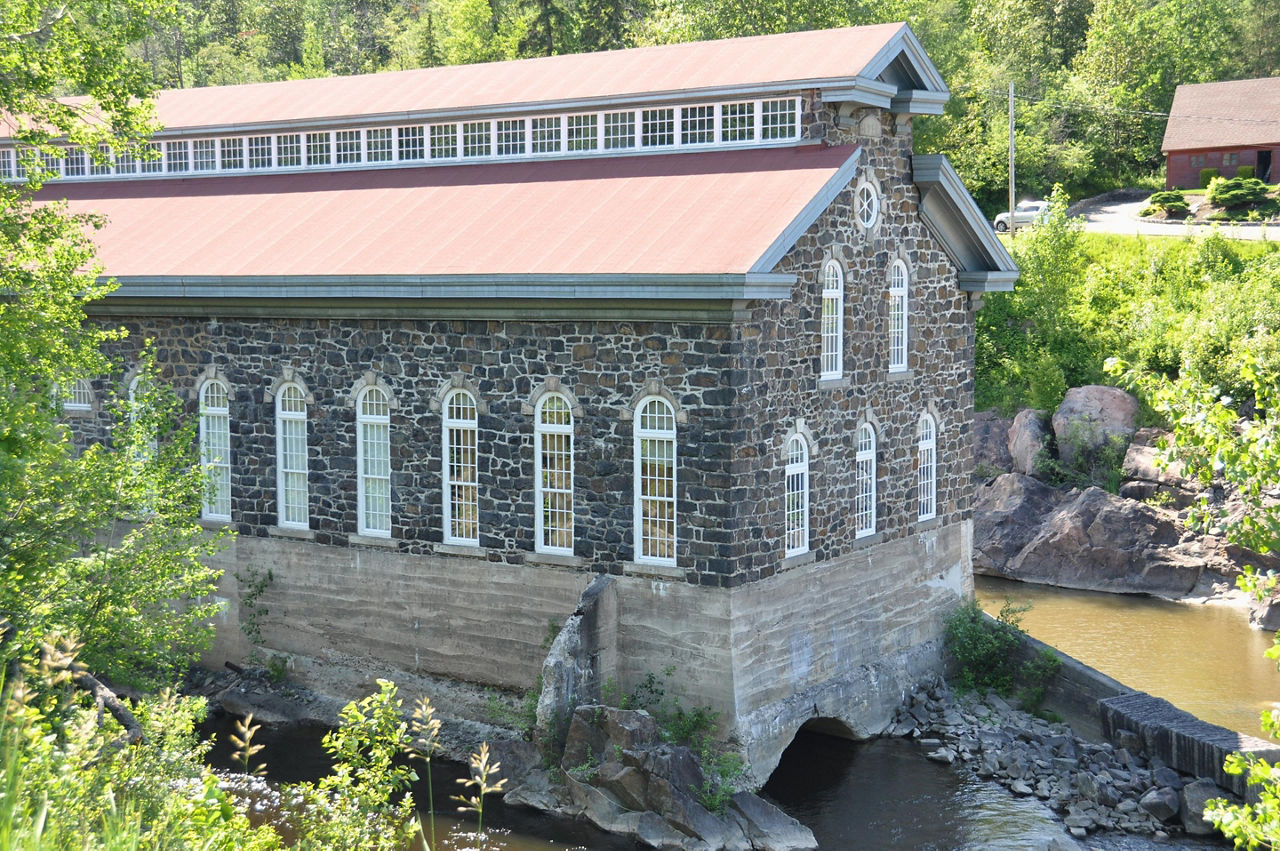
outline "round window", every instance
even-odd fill
[[[868,184],[863,184],[856,190],[855,212],[858,223],[865,228],[872,228],[876,223],[879,210],[879,198],[874,188]]]

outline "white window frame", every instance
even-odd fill
[[[908,369],[907,355],[909,323],[909,286],[910,276],[905,262],[898,258],[890,266],[888,277],[889,310],[888,321],[889,340],[888,351],[888,368],[890,372],[900,372]]]
[[[675,407],[662,396],[652,395],[642,398],[636,406],[633,425],[634,495],[633,505],[634,531],[634,557],[636,562],[675,566],[678,541],[677,489],[678,485],[678,451]],[[660,443],[669,445],[670,461],[669,475],[662,479],[669,494],[645,494],[647,480],[658,481],[657,477],[644,478],[645,461],[655,456],[644,452],[646,444],[652,445]],[[645,534],[646,522],[653,516],[654,522],[670,528],[670,555],[655,554],[647,549],[648,542],[660,539]],[[647,417],[647,409],[652,405],[661,406],[665,411],[664,419],[670,420],[670,428],[647,428],[644,424]],[[665,505],[670,518],[652,515],[650,510]],[[665,460],[657,457],[657,463]]]
[[[879,219],[880,207],[880,199],[879,194],[875,187],[869,182],[860,182],[855,190],[854,204],[855,208],[855,217],[858,224],[864,228],[869,230],[875,227]]]
[[[917,478],[918,520],[925,521],[936,517],[937,510],[936,489],[937,479],[936,422],[930,414],[926,413],[921,416],[917,429]]]
[[[796,433],[788,440],[785,449],[786,464],[784,469],[785,485],[784,513],[785,517],[785,557],[791,558],[809,552],[810,522],[810,496],[809,445],[803,435]]]
[[[63,401],[64,411],[76,411],[83,412],[92,410],[94,399],[92,386],[88,379],[78,378],[72,384]]]
[[[479,547],[478,484],[478,423],[479,407],[476,397],[467,389],[456,389],[447,394],[442,404],[442,475],[443,541],[448,544]],[[458,520],[458,528],[465,532],[468,525],[475,531],[473,535],[457,534],[454,519]],[[455,408],[470,409],[470,416],[459,416]],[[462,457],[455,464],[455,455],[469,451],[470,459]],[[471,479],[457,473],[469,470]]]
[[[868,423],[863,423],[856,431],[855,478],[855,499],[854,504],[855,538],[862,538],[875,534],[877,525],[876,508],[877,485],[876,476],[876,436],[874,428]]]
[[[208,484],[202,500],[202,517],[210,520],[229,521],[231,517],[230,389],[222,379],[212,378],[202,383],[199,393],[199,438],[201,462],[208,476]]]
[[[309,529],[309,462],[307,394],[303,386],[291,381],[280,386],[275,393],[276,413],[277,475],[277,525],[283,528]],[[300,502],[293,495],[301,492]]]
[[[358,533],[363,536],[390,538],[393,513],[390,474],[390,419],[391,397],[388,391],[376,385],[368,385],[359,392],[356,402],[357,474],[357,501]],[[386,508],[385,523],[370,523],[383,516],[370,502],[380,494],[371,494],[370,489],[385,490]],[[381,397],[380,407],[387,413],[366,412],[366,403],[374,393]],[[382,436],[378,447],[370,447],[371,436]],[[373,464],[377,464],[377,469],[371,472]],[[385,446],[385,456],[380,450]]]
[[[575,515],[573,485],[575,472],[574,453],[574,421],[572,401],[559,392],[549,392],[539,399],[535,409],[534,431],[535,437],[535,548],[537,552],[565,555],[573,555]],[[566,514],[565,500],[567,500],[568,529],[548,527],[547,514]],[[567,423],[547,422],[548,409],[554,402],[567,417]],[[561,466],[567,458],[568,487],[554,485],[553,481],[566,471],[559,465],[549,465],[548,461],[560,460]]]
[[[845,278],[843,270],[838,262],[833,259],[825,262],[822,273],[822,286],[820,316],[820,378],[825,380],[842,378],[843,371],[844,282]]]

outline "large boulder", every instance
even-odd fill
[[[1204,820],[1205,805],[1208,801],[1227,797],[1228,793],[1209,779],[1201,778],[1183,787],[1180,793],[1182,824],[1187,833],[1194,836],[1206,836],[1214,834],[1216,830],[1211,822]]]
[[[994,411],[983,411],[974,413],[973,426],[974,472],[976,477],[984,480],[1013,469],[1013,464],[1008,445],[1008,435],[1012,420],[1001,417]]]
[[[1071,466],[1080,453],[1093,453],[1114,441],[1122,441],[1126,446],[1136,431],[1139,406],[1137,399],[1126,392],[1117,388],[1099,385],[1090,385],[1070,389],[1053,415],[1051,422],[1057,444],[1058,458],[1064,465]]]
[[[708,811],[698,798],[707,783],[695,757],[687,747],[666,743],[649,713],[600,705],[577,706],[571,720],[561,762],[568,799],[554,809],[565,815],[581,815],[604,829],[632,836],[652,847],[733,851],[813,849],[817,847],[811,831],[767,802],[745,791],[735,794],[723,817]],[[516,788],[514,801],[544,807],[547,795],[538,789]]]
[[[1058,506],[1066,496],[1062,492],[1026,475],[1007,473],[977,489],[973,510],[973,567],[975,573],[987,575],[1003,575],[1008,564],[1036,535],[1044,518]]]
[[[1045,412],[1033,409],[1024,409],[1015,416],[1008,430],[1007,437],[1007,446],[1011,459],[1013,472],[1035,476],[1037,459],[1040,453],[1048,444],[1048,432],[1044,423]]]
[[[1181,542],[1181,534],[1172,516],[1139,502],[1123,499],[1093,486],[1053,512],[1036,535],[1009,564],[1005,574],[1016,579],[1073,588],[1124,593],[1143,593],[1161,596],[1181,596],[1190,592],[1201,575],[1204,560],[1197,545]]]

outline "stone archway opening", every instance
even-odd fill
[[[849,725],[839,719],[827,717],[818,717],[806,721],[800,728],[798,733],[810,733],[823,735],[841,739],[857,741],[862,738],[855,735]]]

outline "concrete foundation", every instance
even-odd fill
[[[611,681],[625,694],[652,672],[662,676],[666,692],[687,707],[709,706],[720,714],[723,735],[736,739],[750,762],[750,780],[763,783],[800,727],[817,718],[834,719],[854,737],[874,736],[886,726],[908,687],[942,667],[941,642],[944,615],[973,589],[969,561],[971,525],[966,521],[883,542],[873,540],[842,558],[796,568],[731,590],[630,575],[616,576],[575,629],[587,628],[591,670],[576,675],[596,687]],[[365,658],[379,667],[513,689],[531,689],[543,667],[550,624],[564,624],[576,611],[593,573],[547,566],[494,563],[447,554],[417,555],[374,549],[332,547],[288,539],[242,537],[220,554],[227,607],[210,662],[244,658],[253,650],[240,627],[255,611],[262,638],[259,653],[306,657],[308,676],[315,676],[315,660]],[[252,567],[274,576],[261,595],[246,608],[235,573]]]

